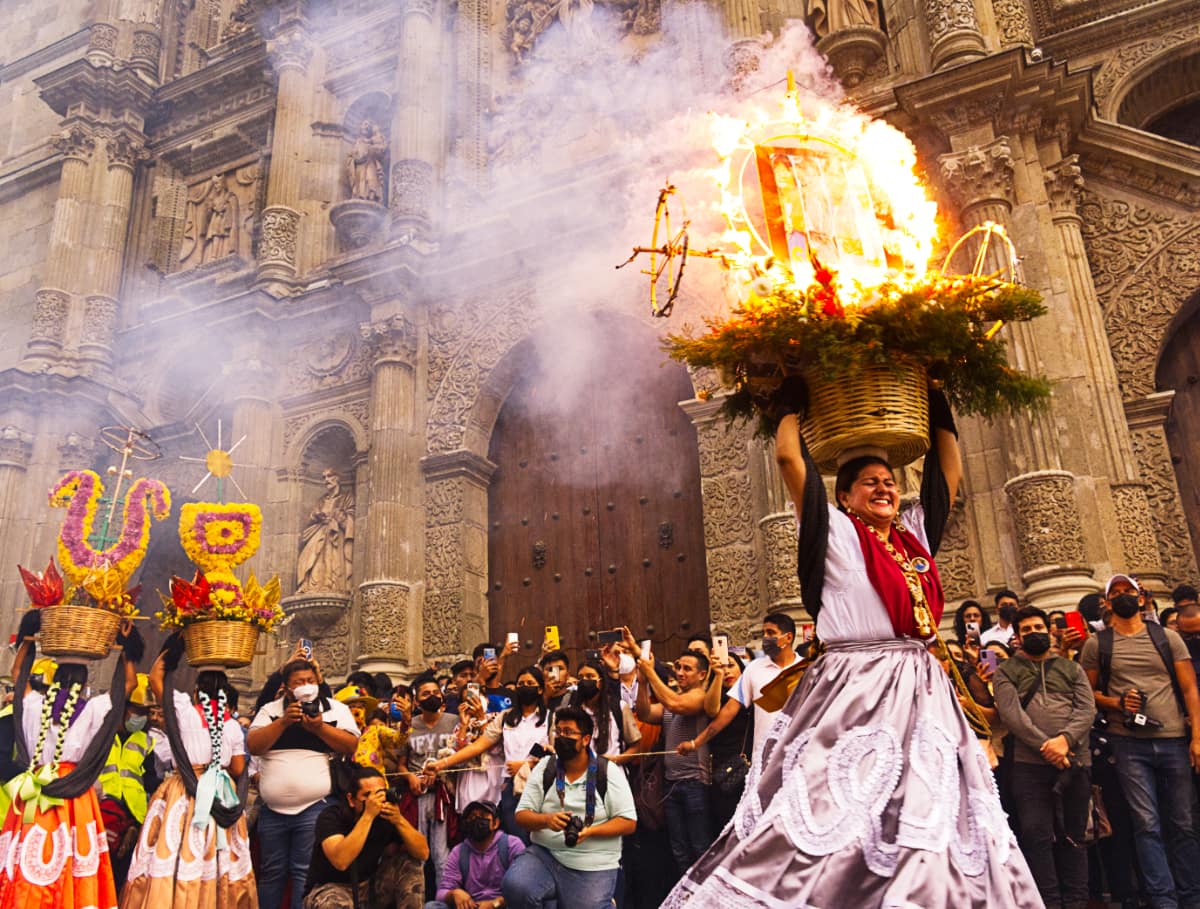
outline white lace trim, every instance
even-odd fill
[[[43,861],[43,855],[48,832],[36,823],[27,828],[27,832],[22,838],[19,862],[21,873],[26,880],[35,885],[49,887],[58,881],[72,853],[70,832],[66,824],[59,824],[49,834],[51,845],[51,855],[49,861]]]
[[[959,809],[959,774],[957,749],[954,741],[944,729],[924,716],[918,722],[913,734],[909,750],[910,780],[919,780],[926,790],[928,799],[909,798],[902,807],[896,841],[899,846],[939,852],[946,850],[957,824]],[[923,800],[928,808],[923,816],[917,814]]]

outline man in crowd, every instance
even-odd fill
[[[404,818],[394,802],[388,800],[386,779],[376,769],[356,765],[354,769],[354,790],[346,796],[346,802],[326,806],[317,820],[306,895],[302,909],[380,909],[418,905],[423,893],[423,877],[414,866],[427,859],[429,852],[425,839]]]
[[[1000,665],[994,677],[995,703],[1003,722],[1015,739],[1012,781],[1022,849],[1045,904],[1066,909],[1086,909],[1088,901],[1088,863],[1084,843],[1091,793],[1088,769],[1091,757],[1089,741],[1096,710],[1089,680],[1077,663],[1053,653],[1047,615],[1040,609],[1026,606],[1017,612],[1015,627],[1022,650]],[[1061,830],[1054,823],[1061,812]]]
[[[1198,593],[1196,588],[1190,585],[1185,584],[1181,584],[1172,591],[1171,596],[1175,607],[1181,611],[1184,606],[1191,605],[1196,605],[1198,602]]]
[[[555,714],[555,754],[541,759],[530,775],[516,813],[516,821],[531,833],[532,845],[514,861],[503,881],[503,896],[509,905],[526,909],[555,906],[573,909],[609,909],[616,889],[623,837],[635,833],[637,816],[632,794],[622,769],[592,752],[593,720],[582,708],[564,707]]]
[[[540,662],[545,678],[545,689],[544,696],[547,707],[552,711],[556,710],[563,704],[567,697],[569,685],[569,655],[563,650],[554,650],[543,655]]]
[[[452,664],[450,681],[445,690],[444,694],[446,711],[453,714],[457,713],[467,685],[476,681],[476,661],[464,659]]]
[[[477,909],[503,909],[505,902],[501,892],[501,885],[505,874],[515,858],[525,851],[525,845],[520,839],[499,830],[500,820],[498,807],[490,801],[480,800],[468,804],[462,815],[466,839],[450,852],[436,900],[426,903],[424,909],[463,909],[468,906]]]
[[[1095,703],[1107,714],[1107,732],[1122,789],[1131,811],[1136,851],[1146,890],[1154,909],[1200,906],[1200,851],[1191,795],[1192,768],[1200,768],[1200,695],[1186,645],[1176,632],[1142,620],[1147,600],[1134,578],[1117,574],[1106,585],[1106,600],[1113,613],[1112,626],[1089,638],[1081,654],[1081,663],[1095,692]]]
[[[707,747],[702,746],[688,754],[677,754],[676,750],[682,742],[694,740],[710,722],[704,708],[709,661],[702,653],[690,649],[678,658],[673,667],[679,689],[678,694],[665,684],[655,671],[653,659],[639,660],[639,671],[642,682],[637,695],[637,717],[643,722],[663,727],[661,746],[664,751],[664,775],[666,779],[666,795],[664,801],[668,838],[679,877],[710,847],[715,836],[712,826],[709,799],[709,756]],[[651,688],[658,702],[651,703],[650,694]]]
[[[688,651],[693,651],[701,653],[707,660],[711,660],[712,654],[712,639],[709,635],[703,634],[692,634],[687,640],[684,648]]]
[[[302,658],[292,660],[280,670],[285,693],[259,710],[247,736],[247,750],[260,759],[259,790],[262,805],[256,826],[261,845],[261,867],[257,880],[260,909],[279,909],[286,881],[291,878],[291,906],[298,906],[305,891],[316,825],[332,789],[329,767],[330,754],[353,754],[360,732],[347,705],[320,696],[320,680],[316,664]]]
[[[986,647],[989,643],[998,642],[1009,646],[1015,630],[1014,624],[1019,606],[1019,599],[1016,593],[1007,588],[998,592],[994,598],[998,623],[981,634],[980,643],[981,647]]]
[[[415,687],[417,712],[413,717],[408,741],[405,778],[408,783],[410,796],[414,799],[418,829],[429,845],[436,881],[440,882],[449,850],[448,827],[449,814],[453,811],[453,800],[444,781],[424,776],[424,767],[446,753],[456,750],[456,730],[460,719],[444,709],[444,698],[436,679],[426,676],[417,680]]]

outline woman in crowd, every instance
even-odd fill
[[[170,776],[153,796],[130,867],[129,880],[122,895],[121,909],[161,909],[174,906],[190,909],[254,909],[258,904],[243,806],[245,795],[246,756],[243,732],[228,707],[233,690],[223,670],[200,666],[195,686],[190,694],[174,690],[169,681],[183,651],[181,636],[172,635],[149,672],[149,685],[157,701],[163,705],[167,738],[178,771]],[[240,793],[233,780],[241,781]]]
[[[568,702],[571,706],[580,707],[592,717],[596,731],[592,746],[598,755],[605,755],[618,764],[629,759],[629,755],[636,752],[641,735],[634,713],[619,697],[619,692],[605,682],[607,672],[602,662],[584,661],[576,672],[576,689],[570,694]]]
[[[977,601],[969,599],[963,602],[955,613],[954,626],[956,639],[961,642],[968,641],[968,624],[975,624],[976,640],[983,633],[992,627],[992,620]]]
[[[20,644],[15,659],[17,696],[13,705],[17,764],[28,767],[5,787],[12,800],[6,807],[0,840],[0,906],[4,909],[96,907],[114,909],[117,896],[95,785],[125,714],[125,701],[137,685],[135,667],[143,652],[142,639],[130,621],[124,619],[118,641],[124,648],[107,693],[85,697],[89,669],[85,663],[61,659],[45,694],[28,684],[42,615],[36,608],[23,616],[18,633]]]
[[[753,737],[753,711],[743,710],[738,713],[731,722],[708,742],[711,765],[710,805],[716,830],[722,829],[732,817],[743,792]],[[714,680],[706,690],[705,711],[710,718],[716,716],[728,700],[745,666],[738,655],[730,654],[729,663],[714,663],[712,669]]]
[[[838,508],[829,507],[821,478],[800,436],[795,404],[807,397],[790,379],[778,401],[785,409],[776,434],[776,458],[800,518],[799,571],[803,598],[827,650],[803,676],[752,762],[744,794],[731,824],[672,892],[664,907],[840,906],[871,907],[1042,907],[1042,901],[999,803],[985,756],[938,660],[925,649],[944,610],[944,594],[933,560],[962,471],[952,417],[943,397],[931,389],[931,451],[926,458],[919,504],[902,514],[894,472],[884,459],[869,455],[853,457],[840,467],[835,485]]]

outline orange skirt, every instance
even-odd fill
[[[116,909],[117,896],[102,818],[94,788],[82,795],[35,815],[32,823],[24,824],[22,816],[24,805],[18,801],[13,803],[0,828],[0,909]],[[59,768],[59,777],[64,776],[74,768],[74,764],[62,763]]]
[[[131,864],[120,904],[123,909],[257,909],[258,904],[255,878],[252,869],[245,817],[226,831],[226,848],[218,848],[217,825],[210,817],[206,828],[193,827],[194,798],[189,797],[178,774],[172,774],[159,788],[150,802]]]

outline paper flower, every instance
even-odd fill
[[[51,558],[45,571],[40,574],[28,570],[21,566],[17,566],[32,605],[37,608],[62,604],[64,596],[64,585],[63,580]]]
[[[206,572],[226,571],[250,558],[257,550],[261,540],[262,515],[258,506],[251,503],[203,503],[187,503],[181,508],[179,530],[181,542],[189,558]]]

